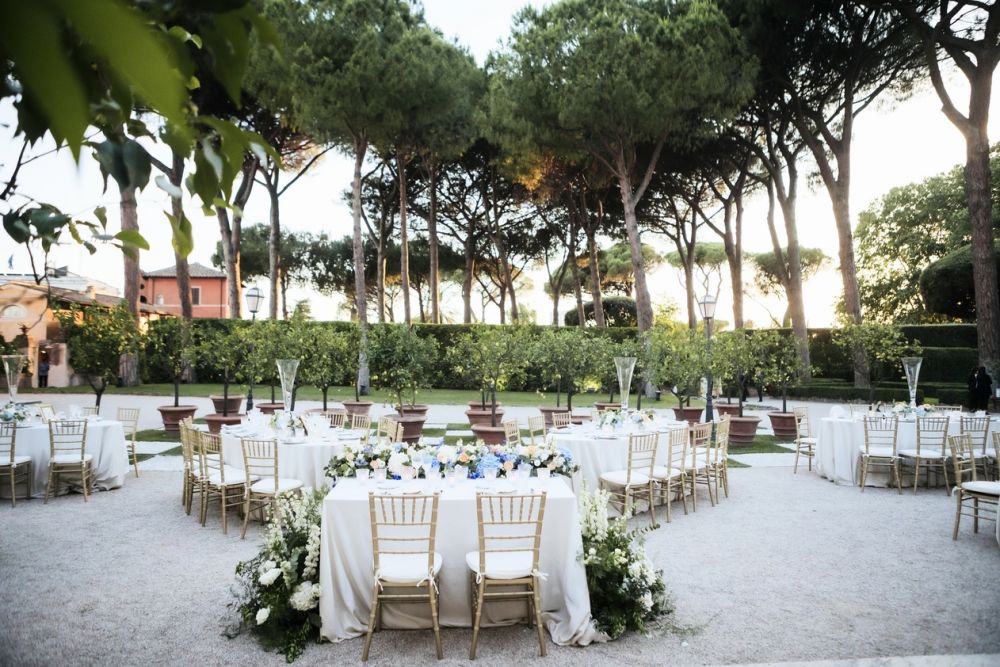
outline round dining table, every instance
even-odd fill
[[[242,424],[240,428],[225,428],[220,432],[223,460],[225,464],[243,471],[244,465],[241,443],[241,438],[278,439],[278,470],[280,478],[300,480],[306,487],[318,488],[332,485],[332,480],[326,476],[325,468],[332,458],[342,453],[345,446],[358,447],[360,443],[360,433],[346,429],[333,429],[321,436],[304,436],[296,437],[282,436],[272,429],[265,428],[255,430]]]

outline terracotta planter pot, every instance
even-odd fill
[[[403,416],[412,415],[420,416],[426,418],[426,415],[429,409],[429,405],[417,404],[415,405],[405,405],[397,407],[397,413]]]
[[[239,394],[235,395],[230,394],[227,399],[221,395],[210,395],[209,397],[212,401],[216,413],[220,414],[227,413],[231,415],[239,413],[244,397],[245,396]]]
[[[586,423],[592,421],[592,415],[588,414],[571,414],[571,422],[578,425]]]
[[[193,416],[197,410],[197,406],[189,405],[180,405],[176,406],[162,406],[157,408],[161,414],[162,419],[164,426],[164,430],[169,433],[175,433],[179,432],[179,422],[185,418]]]
[[[217,435],[223,425],[233,425],[240,424],[243,420],[244,415],[236,414],[232,414],[225,416],[220,413],[206,415],[204,418],[208,426],[209,432]]]
[[[491,405],[490,400],[487,400],[484,409],[484,405],[481,401],[478,400],[474,401],[469,401],[467,405],[470,410],[476,410],[489,409]],[[496,405],[499,409],[501,407],[502,403],[498,401]]]
[[[488,424],[476,424],[472,425],[471,429],[477,439],[481,439],[487,444],[502,444],[505,440],[505,434],[502,426],[493,427]]]
[[[600,411],[610,409],[620,409],[621,405],[620,401],[596,401],[593,406]]]
[[[403,425],[403,440],[408,443],[414,443],[418,441],[421,435],[426,418],[421,415],[409,414],[411,415],[403,415],[396,417],[396,421]]]
[[[368,415],[374,402],[370,401],[342,401],[348,415],[352,415],[356,414],[361,415]]]
[[[744,417],[732,416],[730,419],[730,446],[736,448],[750,446],[755,438],[758,425],[761,420],[759,417]]]
[[[675,418],[679,421],[686,421],[692,425],[699,423],[700,421],[703,408],[699,407],[687,407],[681,408],[673,408]]]
[[[796,436],[795,416],[794,413],[780,412],[768,412],[774,434],[777,440],[789,442],[794,440]]]
[[[545,418],[545,423],[546,427],[552,427],[552,413],[569,413],[570,409],[564,406],[540,406],[540,410]]]
[[[718,403],[713,405],[715,412],[720,416],[728,414],[733,417],[739,417],[740,408],[739,403]]]
[[[260,410],[261,414],[272,414],[277,411],[285,409],[283,402],[265,402],[263,403],[255,403],[254,407]]]
[[[470,425],[475,425],[480,424],[491,425],[492,410],[488,408],[483,410],[477,408],[464,411],[469,421]],[[498,407],[496,411],[497,423],[499,425],[504,414],[504,410]]]

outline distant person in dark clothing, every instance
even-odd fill
[[[992,381],[985,367],[981,365],[974,373],[973,377],[975,381],[973,387],[970,387],[974,395],[974,399],[973,410],[988,410],[989,399],[992,395]]]
[[[43,359],[38,363],[38,387],[43,388],[48,386],[48,379],[50,366],[48,361]]]

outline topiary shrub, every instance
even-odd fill
[[[616,296],[602,298],[602,303],[607,326],[613,328],[637,326],[637,313],[635,300],[628,297]],[[584,303],[585,324],[590,327],[596,324],[594,317],[594,305],[592,301]],[[563,319],[567,326],[579,326],[579,314],[575,308],[567,312]]]
[[[972,261],[972,249],[970,245],[960,248],[946,255],[926,267],[920,277],[920,292],[928,311],[968,321],[975,319],[976,314],[974,293],[975,289]],[[1000,252],[995,259],[999,273],[1000,271]]]

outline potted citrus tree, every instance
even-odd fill
[[[563,369],[559,361],[564,354],[566,338],[560,335],[560,329],[544,329],[534,340],[531,346],[529,355],[532,364],[536,369],[543,383],[543,388],[555,391],[555,405],[547,405],[538,407],[544,416],[547,427],[552,425],[552,413],[570,412],[570,408],[562,405],[560,399],[562,391]]]
[[[708,362],[706,354],[706,340],[697,331],[662,328],[657,328],[653,333],[651,340],[652,350],[652,372],[658,385],[670,391],[677,398],[678,406],[674,411],[677,419],[694,424],[700,420],[702,408],[690,405],[692,397],[699,395],[701,381],[708,369]]]
[[[349,333],[336,331],[326,323],[313,323],[308,327],[309,345],[304,346],[300,373],[304,383],[310,384],[318,388],[322,395],[322,408],[325,412],[328,407],[328,392],[331,387],[343,382],[357,356],[351,344]]]
[[[119,378],[120,359],[123,354],[134,352],[141,340],[136,321],[123,302],[110,309],[94,306],[82,308],[76,306],[57,313],[66,341],[74,371],[85,378],[95,393],[95,405],[99,407],[104,393],[108,387],[116,384]]]
[[[882,378],[886,370],[900,363],[901,357],[910,355],[920,356],[922,349],[918,340],[908,344],[902,330],[895,324],[872,322],[866,322],[861,324],[851,324],[834,330],[832,337],[835,344],[843,349],[849,356],[857,352],[863,355],[870,374],[868,386],[870,404],[875,402],[875,390],[877,381]]]
[[[514,326],[478,325],[458,338],[456,346],[452,350],[455,370],[470,379],[479,387],[481,395],[489,398],[489,404],[465,411],[475,435],[491,445],[503,440],[503,428],[500,423],[503,413],[496,401],[496,391],[503,389],[522,375],[526,364],[525,350],[529,348],[531,339],[526,328]]]
[[[195,414],[198,406],[179,403],[179,389],[186,367],[193,362],[192,348],[184,346],[184,342],[191,333],[184,331],[183,319],[175,318],[164,318],[150,325],[145,337],[145,352],[148,364],[152,367],[158,368],[170,378],[174,388],[173,404],[158,407],[166,432],[175,433],[179,431],[179,422]]]
[[[348,335],[349,355],[347,368],[352,371],[352,384],[354,388],[354,400],[346,400],[342,402],[348,414],[368,415],[373,405],[372,401],[362,399],[359,369],[360,365],[361,339],[361,333],[359,327],[355,326]]]
[[[409,325],[380,324],[372,327],[369,332],[369,362],[373,386],[388,390],[394,395],[398,421],[404,427],[404,440],[411,442],[418,440],[426,419],[427,405],[417,405],[416,400],[418,389],[429,386],[429,381],[437,355],[437,344],[433,339],[420,337]]]
[[[788,388],[803,375],[804,366],[794,341],[788,336],[777,331],[756,331],[754,336],[759,347],[759,365],[757,372],[763,384],[773,386],[781,392],[783,409],[779,412],[773,411],[768,414],[775,437],[780,440],[787,441],[795,440],[796,434],[796,422],[795,415],[787,410],[787,402]]]
[[[223,395],[216,397],[211,397],[216,406],[216,412],[205,417],[210,432],[217,434],[223,425],[242,423],[242,417],[239,413],[239,406],[242,402],[242,395],[236,395],[230,400],[229,387],[237,378],[237,374],[246,374],[247,370],[245,365],[247,359],[245,338],[236,331],[220,329],[212,330],[203,335],[202,340],[195,346],[194,355],[204,363],[210,363],[218,374],[223,384]],[[220,402],[215,402],[215,398],[220,398]]]
[[[744,330],[741,329],[720,334],[713,342],[712,352],[713,372],[726,386],[736,386],[739,399],[736,404],[731,403],[727,393],[727,403],[716,403],[715,407],[721,415],[728,414],[730,418],[730,443],[734,446],[749,446],[753,441],[761,418],[753,416],[745,416],[743,412],[743,394],[741,390],[745,378],[750,371],[760,365],[760,347],[755,337]]]

